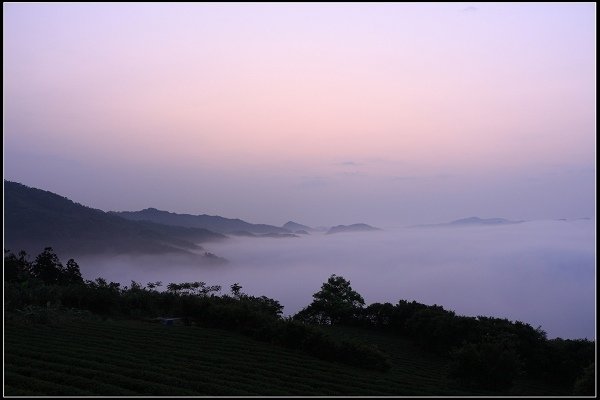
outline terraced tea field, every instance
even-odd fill
[[[441,378],[443,365],[427,359],[414,363],[413,370],[400,373],[378,373],[324,361],[296,352],[252,340],[240,335],[222,330],[177,326],[170,327],[134,321],[73,321],[57,326],[11,323],[5,327],[5,395],[268,395],[344,395],[439,394],[445,383]]]
[[[173,395],[188,396],[211,395],[373,395],[474,395],[457,388],[445,379],[445,361],[422,351],[407,341],[375,333],[367,338],[392,356],[393,368],[387,372],[375,372],[324,361],[304,354],[253,340],[232,332],[196,327],[174,326],[170,327],[137,321],[74,320],[51,326],[10,321],[5,324],[5,395]],[[340,334],[361,334],[356,332],[340,331]]]

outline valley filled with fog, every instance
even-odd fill
[[[238,282],[247,294],[268,296],[282,302],[285,315],[294,314],[312,301],[312,295],[331,274],[340,275],[351,281],[351,286],[363,296],[367,305],[376,302],[396,303],[399,299],[414,300],[427,304],[438,304],[459,314],[473,316],[481,315],[499,317],[526,322],[535,327],[541,325],[550,338],[595,338],[595,224],[593,220],[544,220],[496,226],[393,228],[373,232],[326,235],[318,232],[294,238],[264,238],[232,237],[224,242],[204,244],[205,249],[230,261],[223,265],[200,265],[183,256],[147,256],[81,257],[77,259],[85,280],[100,277],[127,285],[133,280],[142,283],[163,281],[163,289],[170,282],[203,281],[210,285],[223,285],[222,293],[228,291],[231,284]]]

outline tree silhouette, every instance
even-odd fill
[[[27,254],[25,251],[21,251],[16,255],[8,250],[5,249],[4,254],[4,280],[9,282],[11,281],[15,281],[19,282],[28,280],[31,276],[31,271],[32,263],[27,260]]]
[[[52,247],[46,247],[42,253],[37,256],[32,266],[32,275],[47,284],[55,284],[62,283],[61,279],[64,268],[58,257],[54,252]]]
[[[38,255],[33,263],[29,263],[29,273],[31,277],[38,279],[48,285],[52,285],[85,284],[81,275],[79,266],[74,259],[69,259],[66,266],[63,266],[58,257],[54,252],[53,247],[46,247],[43,252]],[[21,257],[15,260],[22,264],[26,262],[24,258],[25,253],[21,251],[20,256]]]
[[[240,283],[235,283],[230,286],[231,292],[233,296],[234,297],[239,299],[242,294],[241,292],[242,286],[238,284]]]
[[[314,300],[310,305],[296,314],[295,318],[307,322],[322,324],[336,324],[348,322],[357,317],[365,303],[361,295],[352,289],[350,282],[341,276],[337,276],[334,274],[321,286],[321,290],[313,295]]]
[[[63,275],[63,279],[65,283],[76,284],[83,284],[84,282],[80,270],[79,266],[74,259],[69,259],[64,270]]]

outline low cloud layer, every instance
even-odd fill
[[[294,314],[312,301],[312,295],[331,274],[341,275],[350,280],[353,288],[363,295],[367,304],[375,302],[396,302],[400,299],[414,300],[428,304],[438,304],[464,315],[481,315],[501,317],[526,322],[535,327],[541,325],[549,337],[578,338],[595,338],[595,253],[593,220],[573,221],[537,221],[505,226],[449,228],[402,228],[376,232],[329,235],[316,234],[287,239],[234,238],[224,243],[212,244],[208,250],[229,259],[229,264],[222,266],[193,265],[185,258],[151,257],[84,258],[79,260],[85,279],[91,279],[99,276],[128,285],[131,279],[142,283],[159,280],[164,282],[204,281],[210,284],[221,284],[226,292],[232,283],[239,282],[247,294],[264,295],[277,299],[285,306],[284,314]]]

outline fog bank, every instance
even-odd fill
[[[312,295],[331,274],[343,275],[369,304],[375,302],[396,302],[400,299],[413,300],[427,304],[438,304],[463,315],[482,315],[500,317],[526,322],[535,327],[541,325],[550,338],[595,338],[595,233],[594,220],[571,221],[536,221],[504,226],[417,228],[400,228],[374,232],[325,235],[318,233],[297,238],[232,238],[226,242],[206,245],[207,250],[228,259],[229,264],[216,266],[192,265],[188,258],[161,256],[95,258],[87,257],[78,259],[85,279],[93,279],[99,276],[128,285],[133,280],[143,283],[160,280],[165,285],[170,282],[203,281],[209,284],[221,284],[225,292],[233,282],[240,282],[245,293],[275,298],[285,306],[284,315],[294,314],[312,301]]]

